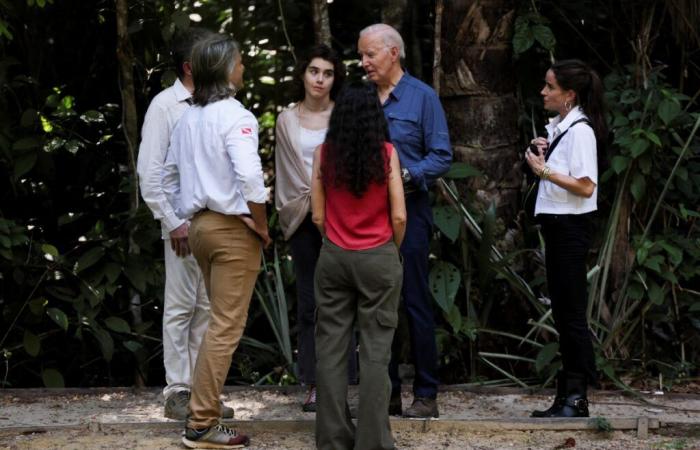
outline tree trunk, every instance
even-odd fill
[[[313,17],[315,36],[315,42],[318,44],[324,44],[330,47],[331,45],[331,38],[330,25],[328,11],[327,0],[312,0]]]
[[[128,29],[128,0],[116,0],[117,47],[116,52],[119,65],[119,76],[122,105],[122,124],[128,157],[128,165],[130,174],[131,188],[129,216],[134,218],[139,206],[139,193],[136,166],[136,145],[138,138],[137,111],[136,109],[134,79],[133,75],[134,63],[133,48],[129,38]],[[132,315],[132,324],[137,325],[142,324],[140,294],[133,287],[130,291],[130,308]],[[133,238],[134,229],[132,226],[128,231],[128,240],[129,244],[128,253],[133,256],[139,253],[139,248]],[[142,368],[136,368],[134,382],[137,387],[141,387],[145,385],[143,374],[148,373]]]
[[[477,198],[486,205],[494,201],[501,217],[512,217],[517,210],[519,192],[522,178],[518,163],[518,149],[517,106],[511,44],[515,7],[515,0],[454,0],[444,3],[444,11],[442,19],[442,63],[438,69],[440,80],[434,83],[440,86],[440,92],[448,120],[456,161],[464,161],[480,169],[485,176],[470,181],[469,190],[477,193]]]
[[[400,32],[402,31],[406,8],[407,6],[407,0],[388,0],[383,2],[381,10],[381,22],[393,27]]]

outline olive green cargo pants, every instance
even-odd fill
[[[397,247],[392,241],[372,249],[355,251],[345,250],[325,240],[318,261],[315,276],[315,295],[317,307],[317,316],[315,333],[316,341],[317,411],[316,416],[316,445],[319,450],[386,450],[394,448],[388,413],[388,406],[391,388],[388,373],[391,345],[398,319],[398,308],[403,272]],[[360,396],[356,428],[352,421],[347,404],[347,351],[355,321],[359,330],[360,374]]]

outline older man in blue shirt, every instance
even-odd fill
[[[437,375],[438,356],[436,347],[434,314],[428,286],[428,255],[433,221],[428,192],[434,181],[449,169],[452,159],[452,153],[445,115],[438,97],[432,88],[405,72],[401,65],[401,59],[405,57],[404,44],[400,34],[388,24],[374,24],[360,31],[358,46],[363,68],[369,79],[376,84],[381,104],[388,122],[390,137],[399,155],[406,194],[407,220],[406,236],[400,251],[404,259],[403,304],[407,314],[413,360],[415,365],[414,400],[403,416],[421,418],[439,416],[436,399],[438,382]],[[389,413],[401,416],[402,410],[396,355],[393,355],[389,370],[392,381],[391,399]]]

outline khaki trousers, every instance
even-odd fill
[[[316,342],[317,411],[316,416],[316,447],[321,450],[386,450],[394,448],[388,413],[390,382],[388,371],[393,336],[398,320],[398,307],[403,273],[398,250],[393,241],[369,250],[347,251],[326,240],[322,247],[315,274],[315,295],[317,307]],[[360,362],[360,385],[357,427],[352,423],[347,403],[347,351],[355,321],[359,330]]]
[[[188,421],[188,428],[208,428],[218,423],[220,416],[219,398],[231,364],[232,355],[237,347],[244,331],[250,302],[261,263],[261,240],[237,216],[229,216],[207,210],[197,214],[192,221],[189,233],[189,240],[192,251],[201,269],[211,308],[211,317],[196,362],[193,377],[190,403],[191,415]]]

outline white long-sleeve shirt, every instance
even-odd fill
[[[140,145],[137,163],[137,169],[142,197],[152,212],[155,218],[161,222],[162,233],[163,239],[169,239],[169,232],[175,229],[185,222],[176,215],[174,210],[164,194],[162,186],[162,172],[171,135],[176,123],[189,106],[187,100],[192,96],[178,78],[171,87],[167,88],[154,97],[147,111],[142,130],[142,140]]]
[[[251,214],[246,202],[265,203],[267,196],[258,149],[258,123],[254,116],[232,97],[203,106],[192,106],[183,115],[173,131],[163,174],[163,188],[177,215],[182,219],[189,219],[197,212],[205,208],[227,215]]]

